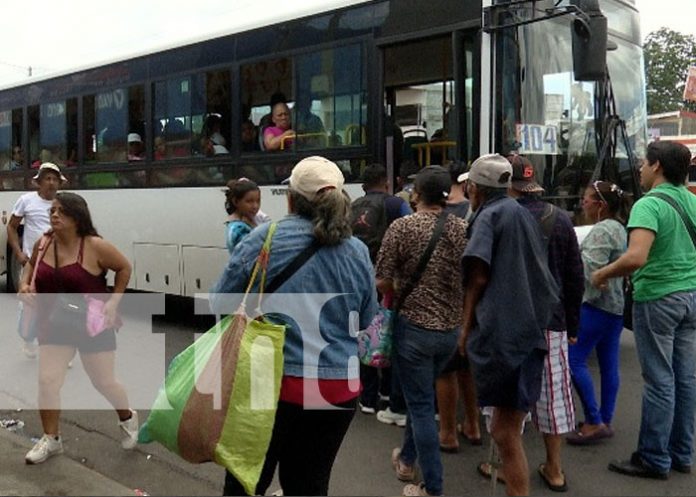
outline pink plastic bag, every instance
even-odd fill
[[[101,300],[87,296],[85,297],[88,306],[87,309],[87,330],[90,337],[94,337],[109,328],[120,328],[122,323],[118,316],[114,327],[108,327],[106,323],[106,318],[104,311],[105,302]]]

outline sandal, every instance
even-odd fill
[[[482,439],[480,436],[478,438],[474,438],[470,437],[463,431],[463,427],[462,424],[457,424],[457,431],[470,445],[475,446],[480,446],[483,444]]]
[[[563,477],[563,484],[553,484],[549,479],[545,473],[545,464],[540,464],[538,468],[538,472],[543,481],[549,490],[556,492],[568,492],[568,486],[566,480],[565,475],[562,471],[561,474]]]
[[[459,445],[455,445],[451,446],[440,444],[439,447],[441,452],[455,454],[459,452]]]
[[[485,461],[481,462],[477,465],[477,471],[480,475],[489,480],[493,479],[492,478],[492,466],[490,462]],[[504,484],[506,483],[505,479],[500,474],[499,470],[496,479],[498,483]]]
[[[401,450],[402,449],[398,448],[393,449],[391,460],[398,480],[406,482],[414,481],[416,474],[415,467],[406,464],[401,460],[400,455]]]

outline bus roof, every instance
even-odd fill
[[[171,43],[154,44],[148,48],[100,60],[60,71],[55,71],[0,85],[0,91],[23,86],[119,62],[126,60],[182,47],[217,38],[227,36],[306,17],[356,5],[370,2],[375,0],[314,0],[298,3],[278,3],[278,10],[270,12],[268,8],[255,8],[256,2],[245,2],[239,10],[240,15],[235,16],[234,20],[226,29],[203,33]]]

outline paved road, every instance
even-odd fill
[[[80,410],[64,411],[62,428],[65,439],[66,456],[130,488],[141,488],[153,495],[220,495],[223,471],[213,464],[191,465],[172,455],[156,444],[141,446],[129,454],[120,449],[115,415],[107,410]],[[675,474],[666,482],[626,478],[606,471],[609,459],[628,456],[634,448],[639,418],[641,382],[632,334],[625,331],[622,341],[622,385],[615,423],[616,437],[603,445],[582,448],[564,447],[565,467],[571,495],[696,495],[696,475]],[[399,444],[403,431],[399,428],[380,424],[374,417],[357,413],[332,473],[331,495],[398,495],[403,485],[395,479],[389,461],[391,450]],[[15,304],[0,300],[0,310],[3,345],[0,349],[0,374],[4,379],[0,386],[0,418],[20,418],[26,423],[24,432],[28,437],[40,435],[41,430],[37,411],[33,411],[36,362],[25,358],[20,351],[20,341],[14,334]],[[490,494],[490,484],[478,476],[475,469],[477,462],[487,458],[488,439],[482,447],[463,446],[459,454],[444,454],[445,490],[448,494],[469,495]],[[163,362],[188,344],[196,331],[201,331],[205,325],[192,325],[178,316],[170,319],[158,318],[154,320],[154,335],[164,342],[164,354],[154,362]],[[119,361],[121,375],[132,392],[134,382],[152,383],[139,372],[147,357],[136,346],[149,340],[146,323],[132,321],[132,328],[143,326],[142,336],[120,340],[125,344],[119,355],[135,356],[136,360]],[[532,474],[532,495],[549,495],[534,472],[543,457],[543,449],[540,436],[530,426],[525,436]],[[76,359],[74,368],[69,373],[65,390],[75,389],[71,382],[86,386],[80,363]],[[504,495],[503,489],[499,487],[496,494]],[[23,453],[18,449],[17,457],[22,459]]]

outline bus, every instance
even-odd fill
[[[228,260],[224,238],[224,186],[230,178],[248,177],[261,185],[262,209],[276,220],[287,212],[285,179],[300,158],[320,154],[338,163],[346,178],[349,195],[361,195],[360,176],[366,164],[383,162],[394,179],[405,164],[443,164],[453,160],[468,162],[485,153],[521,153],[531,158],[548,197],[572,213],[596,167],[599,147],[597,125],[606,98],[606,81],[575,80],[573,45],[596,17],[605,18],[606,67],[611,78],[611,99],[627,130],[625,145],[636,156],[643,154],[647,138],[644,71],[638,15],[634,0],[430,0],[372,0],[335,3],[298,18],[244,20],[246,26],[202,40],[60,74],[35,78],[0,90],[0,209],[6,226],[15,200],[31,187],[37,165],[48,160],[59,165],[70,181],[66,187],[86,197],[99,232],[128,256],[134,268],[130,289],[188,296],[207,291]],[[276,151],[264,151],[261,136],[274,98],[288,102],[296,137]],[[17,288],[18,269],[3,228],[0,233],[0,271],[6,272],[8,290]],[[635,167],[620,149],[612,158],[619,180]]]

